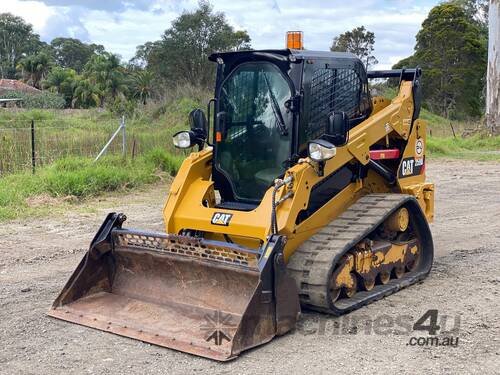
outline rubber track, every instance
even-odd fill
[[[336,315],[340,315],[358,308],[392,293],[425,277],[430,270],[430,266],[425,270],[412,272],[400,279],[392,280],[386,285],[379,285],[369,292],[359,292],[352,298],[337,301],[333,306],[329,302],[327,288],[329,278],[334,267],[343,255],[374,230],[391,214],[398,208],[410,200],[416,200],[413,196],[401,194],[370,194],[361,198],[329,224],[301,245],[290,258],[286,269],[296,281],[299,292],[300,301],[303,307]]]

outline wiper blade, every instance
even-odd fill
[[[280,133],[283,137],[288,135],[288,131],[286,126],[284,120],[283,116],[276,98],[273,93],[268,79],[266,74],[264,72],[264,78],[270,95],[271,101],[271,106],[276,119],[276,123],[277,123]]]

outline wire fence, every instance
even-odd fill
[[[0,121],[0,176],[20,171],[33,170],[48,165],[61,158],[75,156],[90,157],[95,158],[110,139],[120,125],[120,119],[109,121],[92,121],[80,125],[73,123],[56,120],[34,119],[17,119],[13,120]],[[134,157],[156,147],[166,148],[170,151],[175,152],[171,144],[171,129],[158,126],[148,126],[132,123],[126,125],[126,157]],[[122,137],[117,137],[110,144],[105,154],[121,154],[123,150]]]

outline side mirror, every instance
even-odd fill
[[[191,137],[193,140],[193,145],[196,144],[198,145],[200,150],[204,147],[203,146],[207,139],[208,129],[208,125],[207,120],[205,114],[200,108],[192,110],[189,114],[189,120],[191,132],[192,133]]]
[[[190,131],[181,131],[174,134],[173,139],[174,146],[178,148],[184,149],[193,147],[194,145],[198,145],[200,151],[202,149],[207,138],[207,128],[208,124],[204,112],[200,109],[195,109],[189,113]]]
[[[349,119],[345,112],[331,112],[328,117],[328,122],[325,136],[334,146],[340,147],[346,145],[348,141],[349,130]]]
[[[199,132],[204,134],[206,137],[208,124],[204,111],[198,108],[193,110],[189,113],[189,121],[191,130],[195,132]]]

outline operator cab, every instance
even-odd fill
[[[335,52],[321,52],[293,49],[277,50],[243,51],[212,54],[209,59],[217,64],[215,96],[209,104],[209,121],[215,125],[208,136],[214,152],[212,177],[215,189],[219,191],[222,202],[218,207],[245,210],[251,210],[259,204],[268,188],[302,157],[307,156],[308,142],[318,139],[325,139],[340,147],[346,140],[348,130],[368,117],[372,109],[365,68],[360,60],[352,54]],[[339,140],[330,136],[337,120],[344,121],[345,133]]]

